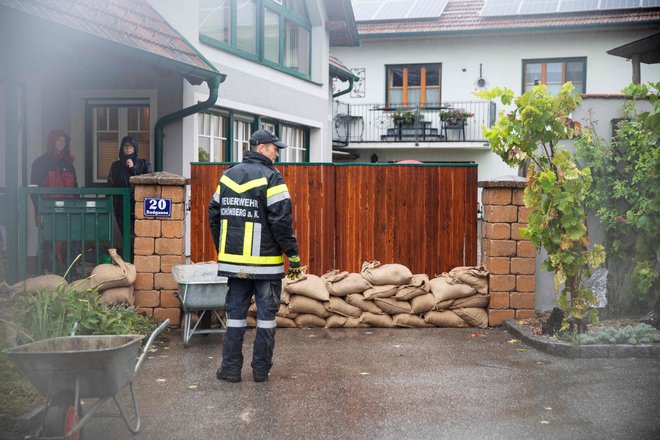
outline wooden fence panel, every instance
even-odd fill
[[[307,265],[310,273],[321,274],[334,266],[334,222],[335,212],[334,189],[334,174],[335,170],[333,165],[303,165],[292,164],[276,166],[285,180],[291,195],[293,207],[293,222],[300,253],[303,264]],[[192,262],[217,261],[216,253],[208,222],[208,205],[223,171],[228,168],[229,164],[193,164],[191,168],[191,258]]]
[[[309,272],[320,275],[333,268],[355,272],[359,271],[363,261],[376,259],[384,263],[396,262],[406,265],[415,273],[425,273],[431,276],[461,265],[475,265],[477,260],[477,167],[469,165],[434,166],[299,164],[277,165],[286,182],[292,196],[294,224],[303,263],[309,266]],[[215,251],[208,225],[207,213],[208,203],[227,164],[193,164],[191,180],[191,259],[195,262],[215,260]]]
[[[336,225],[336,267],[343,270],[359,271],[362,261],[376,259],[384,263],[400,263],[406,265],[415,273],[425,273],[433,276],[457,266],[476,264],[477,167],[468,166],[408,166],[398,165],[388,166],[352,165],[348,166],[337,166],[336,177],[337,220]]]

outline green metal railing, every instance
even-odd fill
[[[103,243],[112,243],[113,216],[112,196],[118,196],[122,198],[124,216],[123,217],[123,259],[130,262],[131,239],[130,230],[130,188],[57,188],[23,187],[19,189],[18,236],[18,271],[19,279],[24,279],[27,275],[28,200],[35,200],[37,208],[36,213],[39,224],[39,248],[38,255],[39,273],[42,268],[42,252],[46,248],[46,255],[51,257],[51,267],[46,267],[52,272],[56,273],[55,267],[57,247],[65,249],[67,266],[80,252],[81,256],[80,266],[84,269],[89,247],[94,253],[95,264],[101,262],[100,248]]]

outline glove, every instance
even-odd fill
[[[286,276],[292,280],[296,280],[300,278],[302,274],[302,270],[299,256],[289,257],[289,269]]]

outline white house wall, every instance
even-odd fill
[[[332,120],[328,120],[328,68],[329,38],[324,26],[325,20],[324,9],[320,0],[306,1],[312,23],[311,80],[304,80],[232,54],[200,42],[198,28],[198,2],[175,0],[159,1],[151,0],[150,4],[179,32],[228,78],[220,85],[217,106],[237,110],[243,110],[248,107],[254,109],[253,113],[261,116],[274,118],[294,124],[310,127],[310,160],[314,162],[331,161]],[[208,87],[204,84],[200,86],[187,86],[185,107],[198,103],[199,97],[208,96]],[[195,153],[197,137],[193,124],[184,124],[180,142]],[[187,157],[195,157],[188,154],[183,154]]]
[[[581,57],[587,57],[586,93],[617,93],[632,80],[632,64],[622,58],[608,55],[606,51],[651,34],[653,30],[623,31],[589,30],[585,31],[567,31],[559,33],[537,32],[527,35],[517,35],[498,33],[485,33],[479,36],[456,35],[408,40],[362,40],[361,46],[350,48],[342,47],[332,48],[332,53],[337,55],[349,68],[366,68],[365,98],[352,98],[348,95],[340,96],[339,101],[355,104],[385,104],[386,64],[442,63],[442,101],[475,101],[480,100],[472,94],[477,90],[476,82],[481,72],[487,83],[487,89],[497,86],[510,88],[518,94],[522,92],[522,61],[527,59]],[[404,150],[392,144],[382,143],[378,149],[358,143],[351,143],[348,150],[360,154],[359,161],[367,160],[375,152],[381,161],[408,159],[443,161],[470,160],[479,163],[479,179],[482,180],[512,173],[508,166],[493,154],[462,148],[462,143],[429,143],[427,148],[416,147],[412,144]],[[660,80],[660,65],[642,65],[641,76],[644,82]],[[503,108],[498,104],[498,112]]]

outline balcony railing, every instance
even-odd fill
[[[440,106],[428,107],[388,107],[381,104],[349,104],[334,100],[334,129],[333,140],[336,146],[345,146],[351,143],[370,142],[482,142],[486,140],[482,132],[482,126],[492,126],[496,117],[496,106],[494,102],[478,101],[463,101],[447,102]],[[465,118],[456,118],[456,113],[465,115]]]

